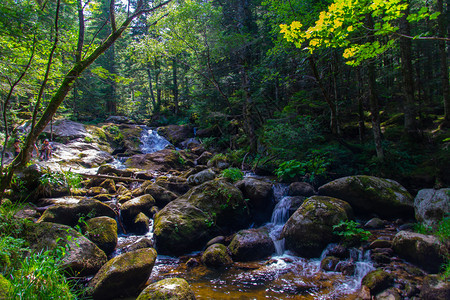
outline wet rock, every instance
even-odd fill
[[[272,184],[264,181],[249,177],[242,180],[236,183],[235,186],[239,188],[242,192],[245,199],[249,199],[248,204],[252,218],[252,221],[257,224],[262,224],[268,220],[272,214],[273,210],[275,204],[273,200],[273,193]]]
[[[371,219],[365,223],[364,227],[367,228],[372,229],[376,229],[383,228],[384,226],[384,221],[378,218],[373,218]]]
[[[393,217],[404,216],[409,218],[414,216],[413,202],[413,198],[407,190],[398,183],[392,180],[379,178],[371,176],[359,175],[357,176],[350,176],[338,179],[324,185],[319,188],[319,194],[327,196],[339,198],[349,203],[356,213],[376,214],[383,217]]]
[[[145,236],[141,236],[139,237],[137,236],[133,238],[129,238],[124,242],[117,246],[117,250],[116,252],[120,253],[124,253],[133,251],[144,248],[153,248],[154,244],[151,238]]]
[[[247,226],[249,221],[246,208],[246,204],[240,190],[235,187],[224,180],[213,180],[193,188],[186,194],[169,203],[154,216],[154,233],[158,250],[162,254],[181,254],[190,252],[194,250],[198,250],[210,239],[215,236],[220,232],[225,232],[243,228]]]
[[[354,262],[355,261],[349,260],[347,261],[339,261],[336,266],[335,269],[335,271],[340,272],[347,276],[352,276],[355,274],[356,266]]]
[[[196,174],[192,175],[187,178],[187,183],[190,185],[198,185],[210,180],[213,180],[216,176],[215,172],[211,169],[206,169],[208,170],[204,170]]]
[[[336,267],[336,266],[339,262],[339,258],[332,256],[327,256],[321,261],[320,266],[321,269],[327,271],[335,271]]]
[[[403,299],[399,293],[395,288],[391,288],[377,294],[375,297],[378,300],[399,300]]]
[[[157,252],[151,248],[146,248],[122,254],[112,259],[102,266],[102,267],[90,282],[88,287],[92,288],[92,295],[94,299],[111,299],[121,297],[136,297],[142,289],[150,275],[156,260]]]
[[[448,249],[434,236],[405,231],[400,231],[395,236],[393,240],[393,247],[394,251],[407,260],[417,265],[430,273],[435,273],[439,272],[441,266],[444,261],[444,255]]]
[[[394,253],[392,249],[390,248],[375,248],[371,250],[371,257],[372,261],[373,261],[380,264],[385,264],[390,263],[391,260]]]
[[[323,249],[330,243],[334,242],[337,238],[333,231],[332,227],[340,222],[353,218],[352,210],[350,206],[347,202],[334,198],[323,196],[312,196],[306,200],[302,205],[288,220],[282,230],[281,237],[285,237],[286,248],[295,252],[302,257],[319,257]]]
[[[111,201],[112,200],[112,196],[108,194],[98,194],[93,197],[94,200],[97,200],[103,202]]]
[[[115,183],[113,179],[105,179],[100,185],[100,187],[104,188],[109,192],[107,193],[115,194],[117,190],[116,189]]]
[[[379,239],[377,239],[370,243],[369,248],[369,249],[382,248],[391,248],[392,244],[393,243],[389,240]]]
[[[117,244],[118,239],[117,228],[117,224],[115,220],[109,217],[103,216],[90,219],[87,221],[84,229],[84,233],[87,238],[93,242],[102,250],[108,255],[113,252]]]
[[[196,163],[199,165],[207,165],[208,161],[213,157],[213,154],[207,151],[205,151],[196,159]]]
[[[450,214],[450,188],[436,190],[434,189],[426,189],[420,190],[414,200],[415,214],[417,221],[421,222],[429,226],[435,226],[448,214]]]
[[[189,138],[193,137],[193,131],[191,127],[187,125],[170,125],[166,126],[160,127],[157,130],[158,134],[159,134],[167,139],[168,141],[177,146],[181,146],[180,145],[181,142],[188,139]]]
[[[180,170],[184,170],[195,165],[194,164],[190,157],[186,152],[182,150],[178,151],[169,149],[164,149],[153,153],[145,154],[139,154],[131,156],[130,158],[126,160],[125,165],[130,168],[134,168],[146,170],[150,170],[162,172],[166,172],[172,169]]]
[[[214,238],[207,242],[206,247],[208,247],[214,244],[220,244],[227,245],[230,243],[226,243],[226,238],[223,236],[218,236]]]
[[[187,182],[188,181],[184,178],[176,176],[167,177],[165,176],[160,176],[156,181],[155,183],[160,186],[176,194],[181,195],[185,194],[191,188]]]
[[[162,300],[171,299],[196,300],[195,296],[189,284],[185,279],[179,278],[167,278],[152,284],[146,287],[141,293],[136,300]]]
[[[137,197],[127,201],[121,206],[121,214],[123,222],[126,227],[131,227],[134,225],[136,216],[140,213],[144,213],[145,215],[150,216],[151,214],[151,209],[155,204],[155,199],[150,195],[143,195],[138,197]]]
[[[105,188],[101,187],[97,187],[99,186],[95,187],[91,187],[87,192],[88,197],[89,196],[92,196],[102,194],[108,194],[108,192]]]
[[[161,208],[163,207],[178,197],[176,194],[157,184],[153,183],[150,181],[146,181],[138,188],[132,191],[133,196],[139,196],[143,194],[148,194],[152,196],[155,200],[157,206]]]
[[[95,200],[90,200],[86,199],[74,204],[67,204],[55,205],[48,208],[39,219],[38,222],[50,222],[74,226],[78,224],[81,217],[85,218],[85,220],[93,217],[106,216],[114,219],[116,215],[113,209],[112,209],[107,205],[99,201]]]
[[[348,248],[341,244],[332,244],[327,247],[327,251],[326,254],[330,256],[339,257],[337,258],[343,259],[347,258],[350,256],[350,252]]]
[[[450,283],[447,279],[446,281],[435,275],[432,275],[425,277],[421,290],[420,295],[420,299],[435,300],[446,299],[450,299]]]
[[[313,186],[308,183],[304,182],[295,182],[291,184],[290,183],[288,190],[288,195],[291,196],[302,196],[309,197],[314,195],[315,193]]]
[[[378,294],[380,292],[390,287],[393,283],[393,279],[391,275],[385,271],[381,269],[377,269],[368,273],[362,280],[361,285],[368,287],[372,295]]]
[[[203,263],[204,264],[208,267],[217,268],[225,267],[230,265],[234,262],[233,261],[228,251],[227,247],[221,244],[214,244],[210,246],[209,246],[204,252],[201,259]]]
[[[239,261],[252,261],[264,258],[274,253],[275,251],[275,247],[273,242],[265,228],[260,228],[258,229],[252,229],[242,230],[237,233],[231,242],[228,247],[234,260]]]
[[[25,233],[21,238],[27,241],[31,249],[37,251],[48,250],[66,244],[69,246],[67,253],[63,260],[63,269],[71,275],[80,276],[95,274],[107,260],[106,254],[92,242],[75,230],[65,225],[47,222],[40,223],[27,223]]]
[[[189,268],[193,268],[196,267],[200,265],[200,262],[195,258],[191,258],[186,262],[186,266]]]
[[[143,235],[143,234],[147,233],[149,229],[150,219],[145,214],[141,212],[135,218],[131,227],[131,231],[137,234]]]

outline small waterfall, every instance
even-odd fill
[[[141,151],[145,154],[151,153],[165,149],[171,143],[157,133],[156,130],[151,129],[146,126],[141,127],[143,128],[141,135]]]
[[[281,255],[285,252],[284,239],[280,239],[281,232],[284,225],[287,221],[289,217],[289,209],[291,205],[291,197],[286,196],[287,192],[287,186],[282,184],[277,184],[273,186],[274,197],[276,204],[272,214],[271,221],[272,228],[269,234],[273,241],[277,255]]]

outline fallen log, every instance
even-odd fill
[[[116,181],[120,181],[139,182],[144,182],[147,180],[128,177],[124,177],[108,175],[94,174],[90,174],[78,173],[82,176],[88,178],[95,178],[108,179],[112,179]]]

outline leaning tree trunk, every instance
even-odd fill
[[[75,81],[88,66],[90,65],[114,43],[121,35],[135,18],[144,13],[148,13],[154,11],[171,2],[171,0],[166,0],[166,1],[150,9],[143,9],[142,4],[137,7],[135,13],[126,18],[120,27],[113,31],[104,42],[97,47],[91,54],[84,59],[75,63],[69,72],[64,77],[62,82],[54,94],[36,125],[31,128],[20,154],[13,160],[5,174],[1,174],[0,191],[0,195],[3,195],[4,191],[10,184],[12,178],[15,171],[25,166],[31,157],[35,142],[39,135],[45,128],[52,119],[57,110],[69,92],[72,88]]]

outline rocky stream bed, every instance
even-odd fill
[[[449,249],[449,241],[440,241],[436,237],[412,232],[412,223],[418,221],[432,226],[450,212],[449,189],[422,189],[413,197],[403,186],[392,180],[367,176],[351,176],[337,179],[316,188],[305,182],[281,184],[272,178],[248,174],[239,182],[234,183],[220,176],[221,171],[230,166],[226,160],[219,159],[203,148],[187,126],[168,126],[157,130],[112,118],[109,123],[98,126],[88,126],[65,120],[53,125],[53,158],[46,162],[36,161],[20,174],[29,191],[28,200],[32,203],[20,212],[20,216],[32,219],[25,238],[35,250],[55,246],[58,239],[67,240],[71,248],[65,259],[65,269],[72,278],[77,278],[94,299],[395,299],[450,299],[450,284],[438,274]],[[333,225],[356,219],[372,236],[364,243],[343,243],[333,231]],[[86,179],[82,188],[71,189],[64,183],[42,186],[38,179],[46,172],[69,171],[81,173]],[[82,228],[83,235],[72,228]]]

